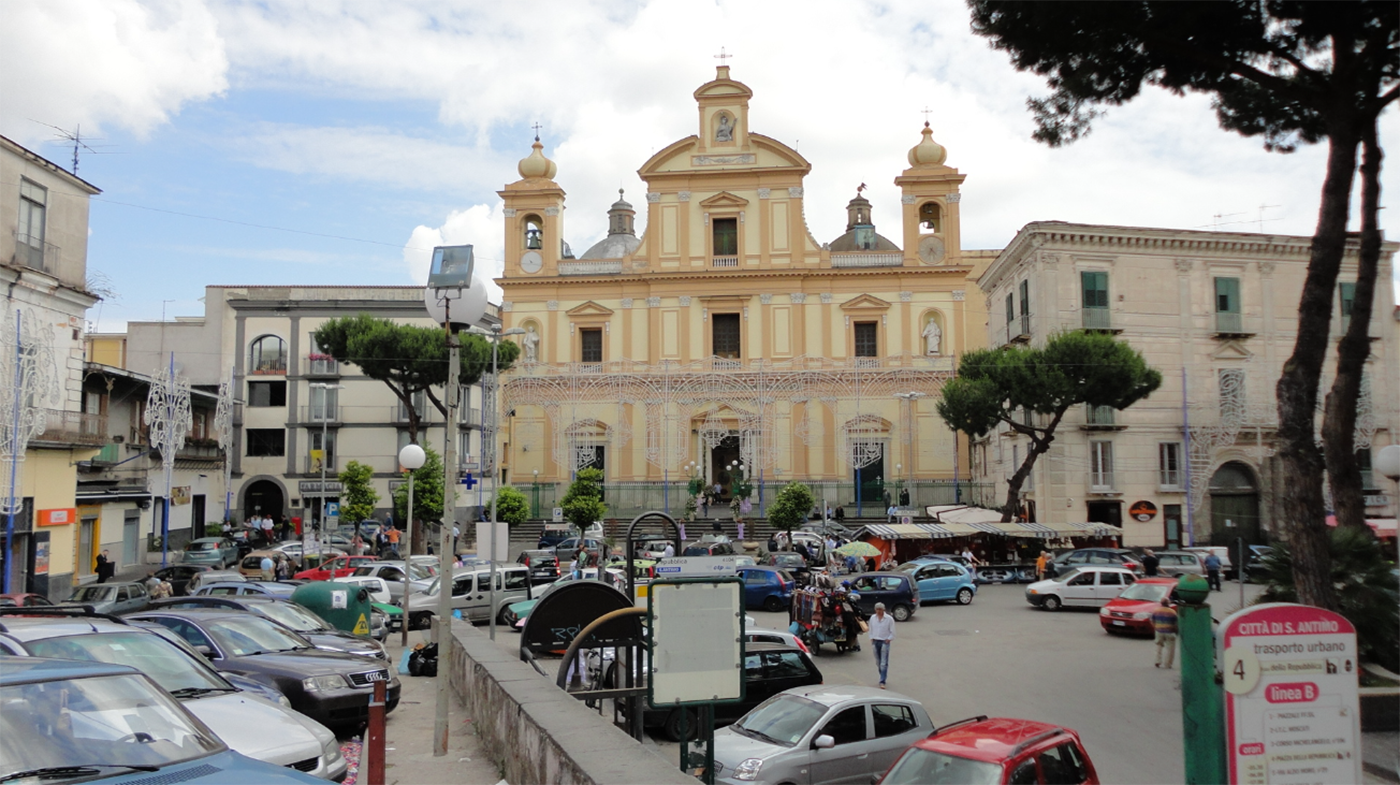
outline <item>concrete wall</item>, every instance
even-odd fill
[[[610,721],[567,694],[470,625],[459,620],[453,622],[450,657],[440,660],[440,667],[450,667],[451,686],[466,705],[484,747],[502,768],[506,781],[557,785],[694,785],[695,779],[680,772],[675,761],[668,761],[613,726]]]

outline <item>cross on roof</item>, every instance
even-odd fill
[[[727,55],[725,52],[725,47],[722,46],[720,54],[713,56],[715,59],[719,59],[721,61],[721,65],[726,65],[725,61],[728,59],[732,59],[733,55]]]
[[[535,133],[535,141],[539,141],[539,132],[542,127],[537,121],[531,126]]]
[[[927,126],[929,123],[929,115],[934,111],[926,106],[922,112],[925,116],[925,122]]]

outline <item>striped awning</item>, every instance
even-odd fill
[[[872,524],[862,527],[855,535],[855,539],[862,539],[867,535],[886,540],[939,539],[952,537],[957,535],[936,524],[923,523],[913,524]]]

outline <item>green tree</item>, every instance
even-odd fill
[[[496,510],[497,520],[506,522],[511,526],[517,526],[528,520],[530,512],[530,505],[525,495],[519,490],[511,486],[505,486],[499,489],[496,498]]]
[[[413,554],[426,553],[426,540],[422,521],[438,521],[442,519],[444,508],[444,478],[445,468],[439,453],[424,445],[425,459],[423,466],[412,472],[414,488],[413,543]],[[408,483],[404,482],[392,491],[395,521],[404,522],[408,520],[407,504]],[[404,472],[405,480],[409,473]]]
[[[1162,374],[1148,366],[1139,351],[1107,334],[1075,331],[1053,335],[1043,348],[1015,348],[970,351],[963,356],[956,378],[945,384],[936,410],[949,426],[978,438],[1002,424],[1031,441],[1024,460],[1010,479],[1002,520],[1010,522],[1017,508],[1020,490],[1037,459],[1050,448],[1057,428],[1066,412],[1076,405],[1110,406],[1121,411],[1159,388]]]
[[[1400,613],[1400,599],[1392,565],[1386,560],[1373,536],[1354,528],[1339,526],[1329,532],[1331,580],[1337,588],[1339,602],[1337,610],[1356,626],[1359,652],[1363,659],[1380,664],[1393,671],[1400,668],[1400,629],[1397,625],[1397,617]],[[1299,602],[1299,595],[1295,584],[1292,551],[1286,543],[1279,543],[1262,561],[1263,570],[1261,578],[1265,588],[1257,602]]]
[[[445,418],[447,410],[438,393],[447,383],[449,351],[444,330],[440,328],[401,324],[362,313],[355,316],[327,320],[315,333],[316,345],[339,362],[355,364],[368,377],[384,382],[404,405],[409,417],[408,428],[411,441],[417,443],[421,419],[413,404],[413,397],[421,391]],[[492,346],[489,340],[471,333],[462,333],[460,337],[460,383],[465,386],[477,383],[492,367]],[[501,341],[497,361],[500,371],[508,369],[518,356],[519,348],[515,342]]]
[[[578,471],[575,479],[571,484],[560,504],[566,519],[580,530],[584,530],[606,515],[607,507],[603,500],[603,471],[590,467]]]
[[[815,503],[813,494],[807,486],[799,482],[790,482],[779,491],[774,501],[767,509],[769,523],[774,528],[788,533],[801,526]]]
[[[373,470],[370,466],[351,460],[343,471],[338,474],[338,479],[342,484],[340,516],[343,523],[356,524],[371,517],[380,498],[372,485]]]
[[[1054,147],[1085,136],[1104,106],[1122,105],[1136,97],[1145,83],[1180,94],[1188,90],[1210,95],[1222,128],[1248,136],[1262,136],[1266,150],[1290,152],[1299,145],[1326,140],[1329,146],[1318,221],[1300,304],[1295,347],[1276,386],[1282,523],[1291,545],[1301,601],[1335,610],[1338,602],[1330,578],[1322,487],[1324,465],[1337,495],[1338,513],[1349,526],[1364,526],[1360,475],[1351,446],[1363,364],[1371,349],[1367,334],[1381,241],[1378,225],[1380,157],[1376,120],[1400,94],[1400,6],[1392,2],[1300,2],[1296,0],[1230,0],[1206,4],[1155,0],[1037,3],[1012,0],[970,0],[973,30],[1010,54],[1016,67],[1046,76],[1051,96],[1027,101],[1038,125],[1034,137]],[[1363,147],[1361,240],[1356,297],[1350,328],[1339,347],[1337,375],[1324,412],[1325,462],[1315,440],[1315,414],[1337,280],[1345,248],[1358,145]]]

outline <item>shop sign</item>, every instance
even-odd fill
[[[1132,518],[1140,522],[1147,522],[1152,520],[1156,515],[1158,511],[1156,505],[1149,501],[1141,500],[1133,503],[1129,509],[1129,513]]]
[[[57,508],[55,509],[45,509],[37,511],[38,515],[37,522],[38,526],[56,526],[72,524],[77,521],[76,508]]]

